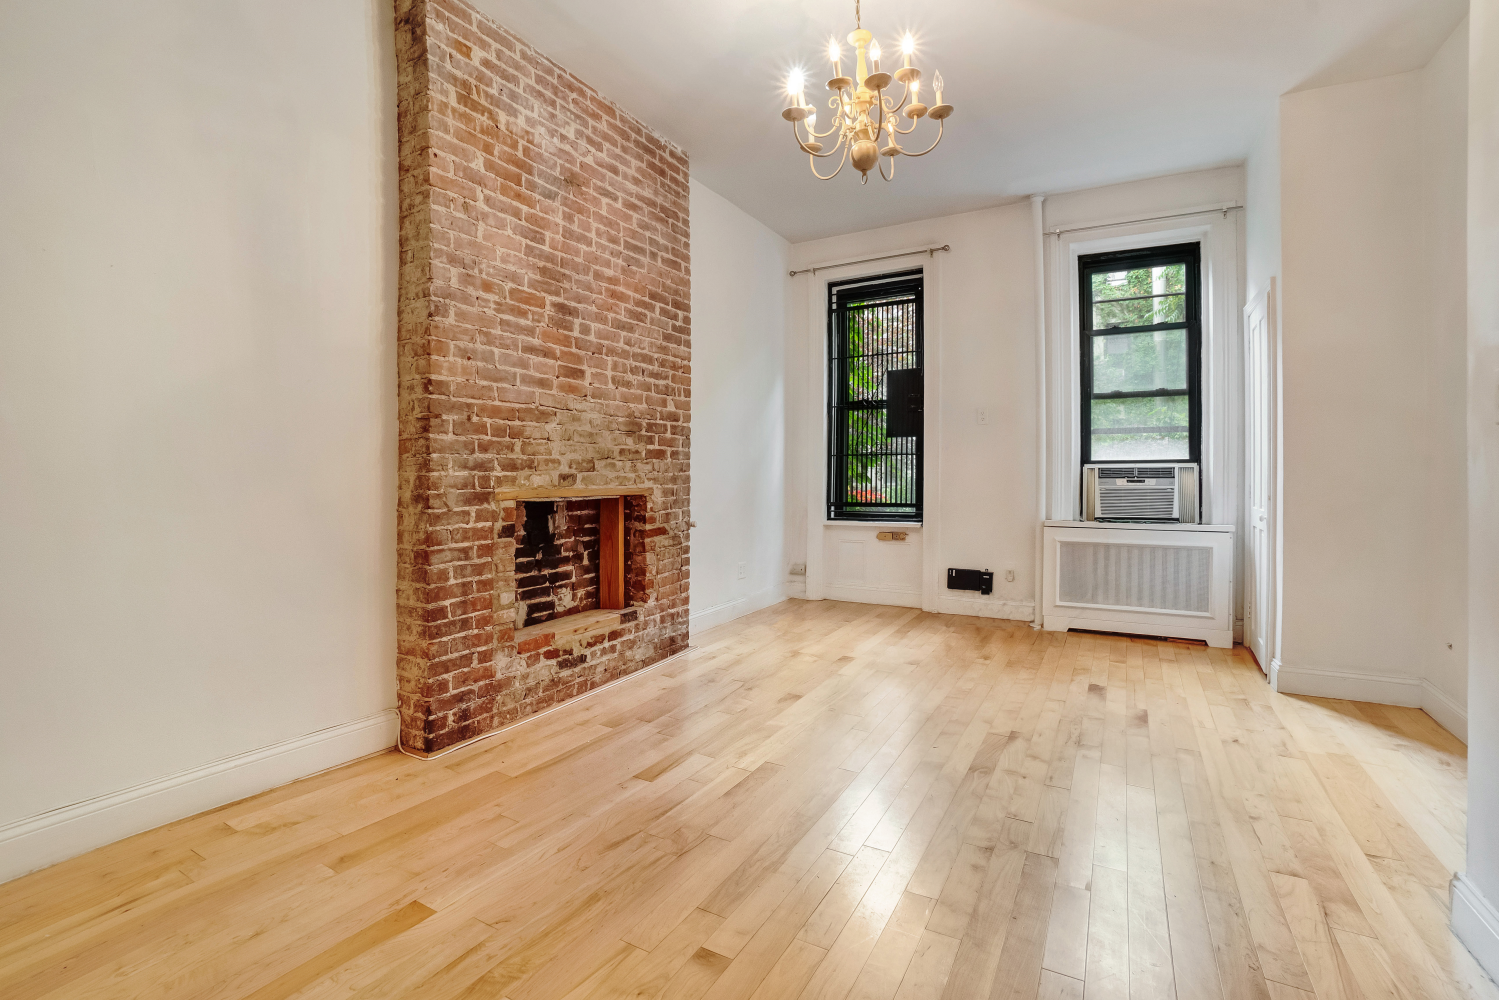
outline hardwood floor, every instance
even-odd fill
[[[1499,997],[1447,928],[1447,879],[1464,859],[1465,747],[1418,710],[1273,695],[1247,654],[1178,643],[1032,631],[1028,626],[870,606],[791,601],[706,633],[687,655],[543,718],[431,762],[386,753],[130,839],[0,887],[0,997],[30,998],[365,998],[938,1000],[942,998],[1359,1000]]]

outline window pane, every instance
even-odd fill
[[[885,435],[885,410],[860,410],[845,413],[846,449],[843,456],[846,490],[842,501],[846,504],[900,505],[914,507],[919,501],[916,491],[917,438],[889,438]]]
[[[1140,268],[1110,272],[1097,272],[1090,277],[1093,301],[1165,294],[1180,294],[1185,292],[1185,263],[1177,263],[1164,266]]]
[[[1091,405],[1092,440],[1091,445],[1091,461],[1139,460],[1188,460],[1190,456],[1188,395],[1163,397],[1143,397],[1120,399],[1094,399]]]
[[[1187,386],[1187,330],[1179,329],[1144,333],[1095,335],[1092,339],[1093,394],[1170,389],[1185,390]]]
[[[1185,295],[1165,295],[1094,303],[1093,329],[1100,330],[1115,327],[1145,326],[1173,322],[1185,321]]]
[[[884,399],[887,371],[918,367],[919,361],[916,352],[916,305],[908,296],[902,301],[852,308],[847,315],[847,340],[846,345],[848,388],[847,397],[848,401],[876,401]]]

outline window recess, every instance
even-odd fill
[[[832,520],[879,521],[920,521],[922,517],[923,416],[923,282],[920,270],[829,284],[829,361],[828,518]]]
[[[1079,257],[1081,320],[1081,463],[1102,462],[1201,461],[1201,363],[1200,246],[1190,243]]]

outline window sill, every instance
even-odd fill
[[[870,521],[846,519],[826,520],[823,523],[825,527],[834,527],[839,526],[887,528],[908,530],[913,528],[921,530],[924,522],[914,521]]]

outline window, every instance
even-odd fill
[[[1081,423],[1083,463],[1106,461],[1200,461],[1201,413],[1200,384],[1201,330],[1199,244],[1193,243],[1080,257],[1081,329]]]
[[[923,284],[920,270],[829,284],[829,433],[828,518],[867,521],[920,521],[922,512],[922,386]]]

